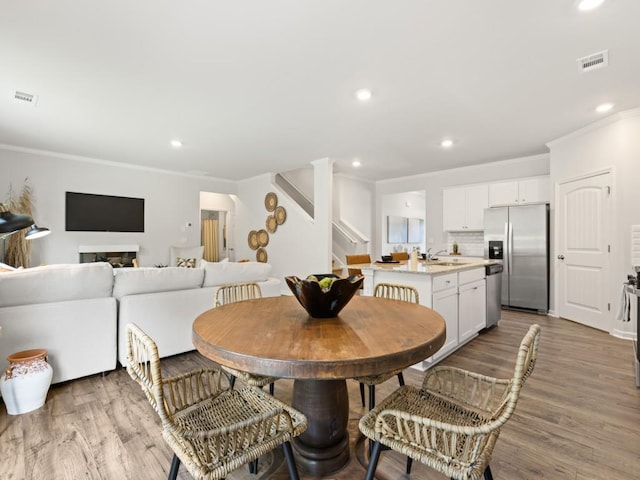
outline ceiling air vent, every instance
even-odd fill
[[[578,66],[581,72],[587,72],[608,66],[608,49],[579,59],[577,61]]]
[[[20,102],[23,102],[32,106],[35,106],[37,102],[39,96],[31,94],[18,91],[15,91],[14,98],[16,100]]]

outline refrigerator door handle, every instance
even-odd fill
[[[507,251],[509,267],[509,274],[511,274],[512,266],[511,268],[512,263],[513,249],[513,229],[512,222],[508,222],[508,231],[507,242],[508,246]]]
[[[506,253],[507,256],[503,255],[503,265],[505,274],[509,275],[510,267],[510,257],[509,259],[510,251],[509,236],[510,226],[510,222],[505,222],[504,227],[504,238],[503,253]]]

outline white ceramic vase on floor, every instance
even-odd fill
[[[6,357],[10,364],[0,378],[0,390],[9,415],[15,415],[29,412],[39,408],[44,405],[49,387],[51,383],[53,371],[47,360],[47,351],[42,349],[17,352]]]

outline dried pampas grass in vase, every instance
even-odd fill
[[[28,229],[24,229],[9,236],[5,240],[5,263],[12,266],[17,267],[21,266],[25,268],[29,267],[29,257],[31,249],[30,241],[29,243],[25,237]],[[27,178],[18,197],[14,199],[14,193],[13,188],[10,184],[9,191],[8,200],[4,205],[4,210],[27,215],[32,217],[33,199],[32,188],[29,184]]]

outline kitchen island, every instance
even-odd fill
[[[433,356],[415,365],[417,369],[425,370],[451,353],[475,337],[486,325],[486,297],[485,266],[496,261],[470,257],[441,257],[436,261],[419,260],[414,263],[407,261],[396,263],[375,262],[368,264],[351,265],[352,268],[359,268],[365,277],[362,294],[372,296],[376,284],[381,283],[401,284],[413,287],[418,291],[420,304],[433,309],[442,315],[446,322],[446,341],[440,350]]]

